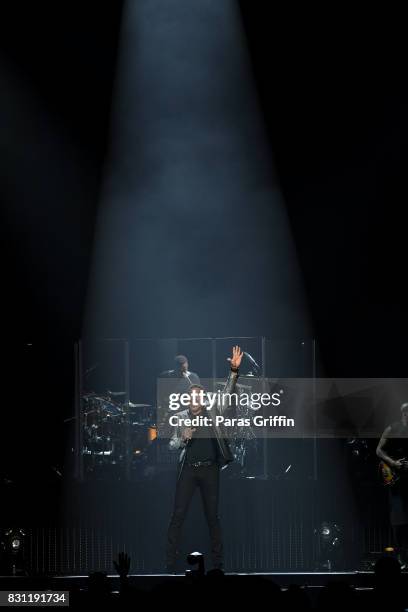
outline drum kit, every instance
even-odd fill
[[[138,459],[146,454],[151,445],[157,437],[157,430],[154,420],[154,412],[152,406],[148,404],[126,401],[126,391],[106,391],[106,393],[98,394],[93,392],[82,395],[82,454],[92,459],[88,469],[92,470],[93,465],[109,464],[114,465],[123,464],[129,459]]]

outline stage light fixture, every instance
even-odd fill
[[[25,573],[24,566],[24,555],[26,532],[21,528],[9,528],[4,530],[1,537],[1,551],[3,571],[8,574],[15,575]]]
[[[198,566],[193,570],[186,570],[186,576],[195,577],[204,576],[205,570],[204,555],[201,553],[196,551],[188,554],[187,559],[187,563],[192,566]]]
[[[338,524],[327,521],[323,521],[314,532],[316,540],[316,546],[318,551],[317,568],[315,569],[326,571],[332,571],[339,561],[340,552],[342,548],[342,532],[341,528]]]

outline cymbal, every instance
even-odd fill
[[[113,391],[107,390],[107,393],[112,396],[121,396],[126,395],[126,391]]]
[[[125,405],[129,407],[130,408],[136,408],[151,407],[151,405],[143,403],[133,403],[129,401]]]

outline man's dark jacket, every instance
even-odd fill
[[[217,443],[218,452],[216,457],[221,468],[226,467],[234,458],[230,448],[229,444],[221,427],[215,424],[215,417],[226,413],[231,407],[231,402],[218,402],[210,410],[205,410],[206,416],[212,417],[212,426],[214,437]],[[169,443],[170,450],[180,450],[179,463],[179,476],[185,461],[188,442],[182,439],[182,432],[185,427],[178,425],[174,427],[172,436]],[[230,370],[228,378],[221,394],[230,394],[235,392],[236,383],[238,378],[238,371]],[[181,421],[190,416],[189,408],[177,414]]]

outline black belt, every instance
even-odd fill
[[[204,461],[188,462],[187,461],[187,465],[194,468],[201,467],[207,467],[213,465],[214,465],[214,461],[208,460]]]

